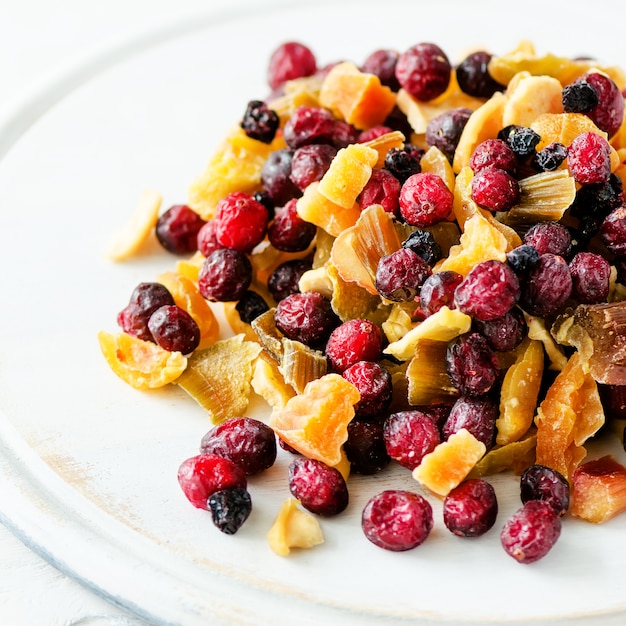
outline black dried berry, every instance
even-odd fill
[[[268,144],[272,142],[274,138],[280,122],[279,118],[276,112],[270,109],[263,101],[254,100],[249,102],[241,122],[241,127],[248,137]]]
[[[385,158],[385,168],[389,171],[402,183],[408,179],[412,175],[421,172],[420,159],[425,154],[423,150],[410,144],[405,144],[404,148],[393,148],[389,150]]]
[[[402,247],[411,249],[427,263],[432,266],[442,258],[442,251],[440,246],[435,240],[434,236],[428,231],[417,229],[402,243]]]
[[[260,315],[268,311],[270,307],[263,298],[263,297],[254,291],[248,290],[243,295],[236,305],[236,309],[240,318],[244,323],[249,324]]]
[[[527,127],[516,125],[510,125],[499,131],[497,138],[504,140],[518,157],[526,157],[532,155],[535,151],[535,149],[541,138],[539,134]]]
[[[208,498],[208,505],[212,518],[214,524],[220,531],[226,534],[233,535],[238,531],[249,516],[252,508],[252,504],[250,494],[246,489],[239,487],[235,487],[216,491]]]
[[[524,244],[515,248],[507,253],[507,261],[516,274],[522,274],[538,263],[540,256],[539,252],[532,245]]]
[[[599,98],[597,90],[586,81],[580,81],[566,86],[562,92],[562,103],[565,112],[572,113],[587,113],[596,107],[599,102]]]
[[[567,157],[567,147],[561,143],[553,142],[537,153],[536,158],[536,165],[540,171],[552,171],[557,169]]]

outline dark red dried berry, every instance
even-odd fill
[[[495,437],[495,423],[499,415],[499,406],[490,398],[485,396],[479,397],[473,397],[461,396],[452,407],[442,429],[443,438],[447,439],[461,429],[467,430],[477,439],[484,443],[488,451],[494,445]]]
[[[519,562],[526,564],[533,563],[547,555],[559,538],[561,531],[561,521],[549,503],[539,500],[531,500],[524,504],[504,525],[501,532],[501,542],[503,547],[508,554]]]
[[[424,228],[445,220],[451,214],[453,202],[453,195],[441,177],[435,174],[420,172],[409,177],[402,186],[399,199],[401,215],[408,224]]]
[[[318,107],[300,106],[295,110],[287,121],[283,129],[284,138],[289,148],[295,149],[305,145],[314,144],[327,144],[331,143],[334,133],[335,127],[335,119],[328,110]]]
[[[336,149],[344,148],[353,143],[357,143],[360,135],[360,131],[350,124],[340,119],[336,119],[334,125],[333,135],[331,143]]]
[[[588,184],[599,183],[608,181],[611,173],[611,146],[605,138],[593,132],[584,132],[577,136],[569,146],[567,162],[573,177],[579,184]]]
[[[334,146],[326,144],[312,144],[303,146],[295,150],[291,163],[290,177],[292,181],[300,190],[304,190],[313,182],[319,181],[327,171],[331,162],[337,153],[337,149]]]
[[[167,288],[159,282],[143,282],[136,286],[132,293],[127,306],[117,315],[117,322],[124,332],[145,341],[154,341],[148,325],[150,318],[155,311],[163,306],[175,304],[173,297]]]
[[[303,457],[298,457],[292,461],[288,469],[289,489],[294,498],[298,499],[304,508],[316,514],[323,516],[333,516],[339,514],[347,507],[349,500],[347,485],[342,475],[337,469],[326,465],[320,461]]]
[[[524,244],[532,246],[541,255],[547,253],[558,255],[564,257],[568,256],[570,252],[572,244],[571,234],[568,229],[561,224],[556,222],[540,222],[531,227],[524,236]]]
[[[603,131],[607,133],[610,138],[617,132],[622,124],[624,117],[624,97],[615,83],[611,78],[598,72],[591,72],[577,80],[585,82],[595,89],[598,96],[598,104],[585,114]]]
[[[431,272],[430,266],[417,254],[409,248],[400,248],[400,249],[380,259],[377,268],[375,280],[376,289],[385,298],[395,301],[411,301],[418,295],[419,289]]]
[[[463,280],[463,276],[453,271],[446,270],[441,272],[437,272],[428,277],[424,282],[420,291],[420,304],[422,309],[427,316],[435,313],[445,306],[451,309],[456,308],[454,298],[456,289]]]
[[[276,112],[270,109],[263,101],[254,100],[249,102],[241,122],[241,127],[247,136],[253,139],[269,144],[273,141],[280,123],[280,120]]]
[[[425,498],[418,494],[402,490],[386,490],[376,495],[369,500],[362,513],[362,529],[367,539],[380,548],[392,551],[404,551],[412,549],[423,543],[429,535],[433,527],[432,507]]]
[[[257,474],[267,469],[273,465],[276,459],[277,451],[276,438],[273,430],[266,424],[258,420],[247,417],[233,417],[214,427],[203,436],[200,446],[200,452],[204,454],[209,453],[216,454],[229,459],[242,468],[247,476]]]
[[[519,308],[514,307],[501,317],[486,321],[474,320],[474,326],[478,332],[486,338],[489,345],[492,349],[501,352],[507,352],[512,350],[520,344],[526,336],[528,328],[523,314]]]
[[[494,167],[482,169],[473,176],[471,184],[471,195],[473,200],[480,206],[492,212],[507,211],[520,202],[521,194],[519,184],[509,173],[501,169]]]
[[[434,146],[440,150],[446,157],[450,163],[452,163],[455,151],[463,131],[468,120],[472,113],[471,109],[463,107],[458,107],[445,112],[438,115],[428,123],[425,136],[426,142],[429,146]]]
[[[307,249],[315,237],[317,230],[315,225],[302,219],[297,212],[297,199],[292,199],[281,209],[277,211],[273,221],[270,225],[267,232],[269,242],[278,250],[286,252],[300,252]]]
[[[441,441],[440,433],[436,424],[428,414],[417,410],[410,410],[391,414],[385,421],[383,426],[385,443],[389,456],[404,467],[412,470],[420,464],[424,456],[433,451]]]
[[[205,260],[199,271],[198,280],[198,287],[201,294],[205,299],[213,301],[238,301],[244,294],[252,282],[252,264],[245,254],[237,250],[226,248],[220,248],[211,253]]]
[[[446,369],[453,385],[461,394],[471,396],[479,396],[488,392],[492,387],[499,373],[499,366],[496,354],[489,346],[485,337],[475,332],[457,338],[449,344],[446,355]]]
[[[295,293],[299,293],[299,282],[302,275],[313,267],[310,260],[289,260],[282,263],[273,270],[268,279],[268,290],[277,303],[284,298]]]
[[[538,464],[534,464],[526,469],[522,474],[520,480],[520,495],[523,503],[533,500],[541,500],[546,502],[551,505],[557,515],[562,516],[568,511],[570,499],[570,488],[567,479],[559,472],[546,466]]]
[[[398,179],[390,172],[385,167],[373,170],[370,178],[363,189],[358,199],[360,208],[364,209],[374,204],[380,204],[387,212],[399,217],[399,198],[401,185]]]
[[[287,148],[272,151],[263,165],[261,172],[261,180],[265,192],[275,206],[284,206],[290,199],[300,197],[302,194],[301,190],[294,184],[290,177],[291,173],[291,168],[294,151]]]
[[[452,69],[448,58],[441,48],[431,43],[421,43],[413,46],[400,55],[396,65],[396,76],[401,86],[410,94],[418,100],[426,101],[431,100],[442,94],[447,88],[450,81]]]
[[[268,226],[268,212],[265,206],[246,193],[242,192],[233,192],[218,202],[215,216],[216,228],[215,233],[218,244],[223,247],[230,248],[246,253],[251,252],[253,248],[263,240]]]
[[[208,497],[208,508],[211,514],[214,525],[222,532],[229,535],[233,535],[238,531],[249,516],[252,509],[252,502],[249,492],[244,488],[236,487],[216,491]]]
[[[197,238],[197,250],[206,258],[214,251],[222,247],[217,240],[216,229],[217,231],[217,222],[214,220],[210,220],[204,224],[198,233]]]
[[[567,263],[562,257],[552,254],[543,254],[536,265],[528,271],[521,283],[521,294],[519,303],[522,309],[529,314],[541,317],[546,317],[557,313],[569,298],[572,292],[572,277]]]
[[[595,304],[607,301],[609,293],[609,283],[611,268],[609,262],[605,259],[601,255],[589,252],[580,252],[574,256],[570,263],[570,270],[572,277],[572,296],[580,302],[588,304]]]
[[[184,255],[194,253],[197,249],[197,239],[198,233],[206,222],[194,211],[186,205],[176,205],[171,207],[159,216],[156,226],[156,235],[158,240],[163,247],[170,252],[177,255]]]
[[[489,73],[488,68],[492,55],[485,51],[477,51],[467,56],[456,68],[456,76],[460,89],[465,93],[471,96],[479,98],[489,98],[497,91],[505,92],[505,87],[496,81]]]
[[[345,322],[336,327],[329,336],[325,349],[325,353],[333,369],[340,373],[356,363],[362,361],[376,361],[381,357],[383,337],[381,329],[371,321],[364,319],[353,319]]]
[[[247,488],[246,476],[243,470],[231,460],[215,454],[200,454],[184,461],[180,466],[178,472],[178,481],[188,500],[197,508],[208,510],[208,499],[210,495],[217,491],[234,487]]]
[[[370,141],[374,140],[394,130],[384,125],[377,125],[361,132],[358,139],[358,143],[366,143]]]
[[[501,139],[492,138],[479,143],[470,157],[469,165],[475,174],[486,168],[494,167],[505,171],[511,174],[515,174],[518,162],[516,155],[507,143]]]
[[[611,252],[617,256],[622,257],[626,256],[626,205],[622,205],[611,211],[601,224],[599,232],[602,242],[607,248]]]
[[[183,309],[175,305],[165,305],[157,309],[150,317],[148,327],[155,342],[162,348],[168,351],[189,354],[197,348],[200,342],[200,329],[195,320]]]
[[[317,63],[314,55],[310,48],[301,43],[292,41],[284,43],[274,50],[270,58],[268,70],[268,84],[272,89],[276,89],[282,85],[286,81],[312,75],[317,71]]]
[[[356,419],[368,421],[384,419],[385,414],[391,403],[393,388],[391,375],[389,371],[376,362],[366,361],[360,361],[350,366],[342,372],[342,376],[356,387],[360,394],[360,399],[354,407]]]
[[[386,450],[383,434],[382,424],[353,420],[348,425],[348,438],[344,445],[344,450],[352,471],[358,474],[367,475],[375,474],[385,468],[391,460]]]
[[[394,91],[399,91],[400,85],[395,74],[396,65],[400,55],[396,50],[388,49],[379,49],[371,53],[365,60],[360,68],[362,72],[373,74],[379,77],[381,83]]]
[[[451,491],[445,498],[443,504],[443,518],[445,526],[454,534],[461,537],[475,537],[483,535],[492,528],[495,523],[498,512],[498,505],[495,491],[491,484],[481,479],[467,479]]]

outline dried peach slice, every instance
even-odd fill
[[[354,406],[361,397],[356,387],[339,375],[331,373],[309,383],[302,394],[291,398],[283,409],[274,409],[270,417],[269,424],[281,438],[298,451],[310,458],[319,460],[331,466],[339,464],[342,458],[342,446],[348,438],[347,425],[354,416]]]
[[[187,358],[179,352],[168,352],[152,342],[140,340],[125,333],[112,334],[105,331],[99,331],[98,338],[101,350],[107,362],[115,374],[134,388],[144,390],[162,387],[177,380],[187,367]]]
[[[257,395],[262,396],[272,408],[283,408],[289,399],[295,396],[295,392],[292,386],[286,383],[278,367],[278,363],[263,351],[255,363],[253,376],[251,382],[252,387]]]

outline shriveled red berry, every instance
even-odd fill
[[[610,212],[601,224],[599,232],[602,242],[607,248],[611,252],[617,256],[622,257],[626,256],[626,205],[621,205]]]
[[[508,264],[494,259],[477,264],[456,288],[454,297],[456,306],[460,311],[478,320],[484,321],[501,317],[507,313],[517,302],[520,296],[520,288],[519,279]]]
[[[312,75],[317,71],[317,64],[315,56],[309,47],[299,42],[291,41],[282,44],[275,49],[270,58],[268,70],[268,84],[272,89],[276,89],[282,85],[286,81]]]
[[[347,507],[349,500],[349,494],[345,480],[342,475],[337,469],[326,465],[320,461],[303,457],[298,457],[291,462],[288,471],[289,489],[294,498],[298,499],[304,508],[316,514],[323,516],[333,516],[339,514]]]
[[[374,204],[380,204],[387,212],[399,217],[399,198],[401,185],[398,179],[385,168],[374,169],[370,178],[363,189],[358,200],[362,210]]]
[[[519,345],[526,336],[528,328],[523,314],[519,308],[515,307],[506,312],[504,316],[485,321],[474,320],[474,326],[486,339],[489,346],[494,350],[501,352],[506,352],[512,350]]]
[[[443,438],[447,439],[461,429],[467,430],[472,434],[489,449],[494,446],[496,420],[499,416],[499,406],[490,398],[486,396],[476,397],[460,396],[452,407],[442,429]]]
[[[378,49],[368,55],[360,68],[362,72],[373,74],[379,77],[381,84],[389,87],[394,91],[398,91],[400,87],[399,83],[395,74],[396,65],[400,55],[396,50],[390,49]]]
[[[234,249],[246,253],[251,252],[254,247],[263,240],[268,226],[268,212],[265,206],[246,193],[242,192],[233,192],[218,202],[215,215],[216,229],[215,233],[217,241],[221,246]]]
[[[383,125],[377,125],[361,132],[358,139],[358,143],[366,143],[373,140],[378,138],[392,131],[390,127]]]
[[[245,488],[237,487],[233,487],[225,489],[219,490],[210,495],[208,499],[208,506],[214,525],[222,532],[229,535],[233,535],[238,531],[249,516],[252,509],[252,503],[250,494]]]
[[[329,144],[332,140],[335,128],[335,119],[329,111],[323,108],[306,106],[299,106],[291,115],[285,124],[283,131],[285,141],[290,148],[295,149],[305,145],[314,144]]]
[[[537,264],[528,271],[521,282],[521,294],[519,303],[522,309],[529,314],[544,317],[557,313],[570,297],[572,292],[572,277],[567,262],[560,256],[548,253],[541,255]]]
[[[158,240],[163,247],[170,252],[177,255],[184,255],[194,253],[197,249],[197,236],[199,231],[206,222],[196,212],[186,205],[176,205],[171,207],[158,217],[155,231]]]
[[[580,252],[573,257],[570,263],[570,270],[572,277],[572,296],[582,303],[595,304],[607,301],[609,293],[609,283],[611,268],[609,262],[605,259],[601,255],[589,252]]]
[[[421,43],[413,46],[400,55],[396,65],[396,76],[401,86],[410,94],[417,99],[423,101],[431,100],[444,93],[450,82],[452,68],[447,56],[439,46],[431,43]]]
[[[341,373],[349,367],[360,361],[375,361],[381,358],[383,335],[379,327],[371,321],[364,319],[352,319],[341,324],[332,331],[328,339],[325,350],[326,355],[333,369]]]
[[[243,470],[231,460],[215,454],[200,454],[184,461],[180,466],[178,472],[178,481],[188,500],[197,508],[208,510],[207,501],[210,495],[217,491],[234,487],[247,488],[246,476]]]
[[[302,191],[313,182],[319,181],[327,171],[333,158],[335,157],[337,150],[334,146],[327,144],[312,144],[305,145],[295,150],[291,163],[290,180]]]
[[[206,258],[214,251],[222,247],[217,240],[216,229],[217,231],[217,222],[214,220],[208,220],[198,232],[197,239],[197,250]]]
[[[124,332],[145,341],[154,341],[148,325],[151,316],[160,307],[168,305],[174,305],[173,297],[167,288],[159,282],[143,282],[136,286],[132,293],[127,306],[117,315],[117,322]]]
[[[252,279],[252,266],[250,261],[244,253],[234,249],[226,248],[220,248],[211,253],[205,260],[200,269],[198,277],[198,287],[201,294],[205,299],[213,301],[235,301],[240,299],[250,286]]]
[[[268,229],[268,239],[273,246],[278,250],[286,252],[300,252],[307,249],[315,237],[317,230],[315,225],[302,219],[297,212],[296,199],[292,199],[281,209],[277,211],[273,220]]]
[[[412,470],[420,464],[424,456],[432,451],[441,441],[440,433],[436,424],[428,414],[417,410],[395,412],[386,419],[383,426],[385,443],[389,456],[404,467]]]
[[[568,229],[558,222],[541,222],[532,226],[524,236],[524,244],[532,246],[540,255],[547,253],[558,255],[563,257],[567,257],[571,251],[572,243],[571,235]]]
[[[608,181],[611,173],[611,147],[607,140],[596,133],[590,132],[583,132],[573,140],[568,149],[567,163],[574,179],[581,184],[588,184],[599,183]]]
[[[420,172],[409,177],[402,186],[400,193],[400,211],[403,218],[408,224],[420,227],[426,227],[431,226],[446,219],[452,211],[453,195],[441,177],[435,174]]]
[[[165,305],[157,309],[150,317],[148,327],[155,342],[162,348],[169,351],[187,354],[192,352],[198,347],[200,340],[200,329],[195,320],[183,309],[175,305]]]
[[[492,55],[485,51],[477,51],[467,56],[456,68],[456,76],[460,89],[465,93],[471,96],[479,98],[489,98],[497,91],[505,92],[505,87],[496,81],[489,73],[488,68]]]
[[[241,467],[248,476],[260,473],[273,465],[276,459],[277,451],[276,438],[272,429],[266,424],[258,420],[247,417],[233,417],[214,427],[203,436],[200,446],[200,452],[217,454],[231,460]]]
[[[419,289],[431,272],[430,266],[417,254],[409,248],[400,248],[400,249],[380,259],[377,268],[375,280],[376,289],[385,298],[395,301],[411,301],[418,295]]]
[[[360,135],[360,131],[350,124],[340,119],[335,120],[333,135],[331,143],[336,149],[344,148],[353,143],[357,143]]]
[[[457,307],[454,301],[455,291],[458,286],[463,280],[463,276],[457,272],[446,270],[441,272],[437,272],[428,277],[424,282],[420,291],[420,304],[422,309],[427,316],[435,313],[444,306],[453,309]]]
[[[532,500],[525,503],[504,525],[501,532],[501,542],[503,547],[508,554],[519,562],[526,564],[533,563],[547,555],[559,538],[561,531],[561,522],[551,505],[544,501],[538,500]]]
[[[483,535],[492,528],[495,523],[498,512],[498,505],[495,490],[490,483],[482,479],[467,479],[453,489],[445,498],[443,504],[443,518],[445,526],[454,534],[461,537],[475,537]]]
[[[598,72],[591,72],[577,80],[583,81],[595,89],[598,99],[597,105],[585,113],[602,131],[606,132],[610,139],[619,129],[622,124],[624,117],[624,97],[619,88],[610,77]]]
[[[356,419],[368,421],[385,419],[385,413],[391,404],[393,388],[391,373],[378,363],[370,361],[360,361],[348,367],[342,372],[342,376],[351,383],[359,390],[360,398],[354,407]]]
[[[513,175],[516,171],[518,162],[515,154],[508,144],[503,139],[492,138],[479,143],[470,157],[469,165],[475,174],[484,169],[494,167],[505,171]]]
[[[519,184],[516,179],[507,172],[501,169],[494,167],[482,169],[473,176],[471,184],[471,191],[472,199],[480,206],[492,212],[506,211],[519,203],[521,194]]]
[[[392,551],[404,551],[412,549],[422,544],[428,537],[433,527],[433,521],[432,508],[428,501],[419,494],[403,490],[386,490],[372,497],[365,506],[362,515],[362,529],[367,539],[380,548]]]
[[[268,290],[277,303],[284,298],[295,293],[299,293],[299,282],[302,275],[312,267],[311,261],[295,259],[297,260],[289,260],[282,263],[273,270],[268,279]]]
[[[551,505],[557,515],[561,517],[568,511],[570,499],[570,490],[569,483],[565,477],[558,471],[541,464],[534,464],[527,468],[522,474],[520,478],[520,495],[523,503],[533,500],[541,500],[546,502]]]
[[[474,332],[454,339],[448,346],[446,357],[446,369],[453,385],[461,394],[471,396],[479,396],[488,392],[492,387],[499,373],[498,359],[495,353],[489,346],[486,339],[478,333]]]
[[[385,447],[382,424],[372,423],[353,419],[348,425],[348,438],[344,445],[344,450],[353,472],[364,475],[374,474],[385,468],[391,461]]]

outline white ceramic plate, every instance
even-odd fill
[[[156,250],[129,263],[113,265],[102,256],[113,232],[124,223],[142,189],[155,188],[163,194],[166,206],[186,199],[187,188],[229,126],[235,123],[249,99],[265,96],[265,66],[272,48],[286,39],[300,39],[313,47],[322,63],[344,58],[359,62],[374,48],[391,46],[401,50],[418,41],[436,41],[457,61],[468,47],[483,46],[502,53],[530,37],[540,50],[570,55],[587,54],[626,64],[626,52],[606,26],[622,7],[617,3],[567,3],[567,9],[530,2],[513,9],[501,2],[442,2],[425,4],[389,0],[385,2],[266,3],[243,13],[219,13],[143,35],[80,65],[38,91],[20,109],[0,120],[0,193],[3,241],[0,251],[3,294],[0,359],[0,508],[2,521],[56,566],[107,598],[153,624],[223,624],[547,623],[560,619],[588,624],[621,624],[626,617],[623,587],[626,520],[622,516],[598,528],[567,518],[560,540],[548,557],[532,566],[517,565],[499,546],[498,529],[519,504],[516,478],[507,475],[493,479],[501,502],[496,530],[474,541],[455,538],[443,527],[440,504],[431,496],[437,524],[426,544],[408,553],[389,553],[372,546],[360,532],[360,512],[368,498],[389,485],[420,489],[407,472],[390,469],[374,477],[352,479],[351,504],[343,516],[322,521],[326,544],[282,559],[270,551],[265,536],[282,501],[288,496],[285,455],[264,475],[251,480],[254,513],[234,538],[218,533],[207,514],[188,505],[175,479],[179,462],[196,453],[199,440],[209,426],[202,409],[176,388],[150,393],[134,392],[111,373],[99,352],[95,334],[101,329],[115,330],[115,314],[124,306],[134,285],[172,267],[174,258]],[[256,402],[250,414],[266,410]]]

